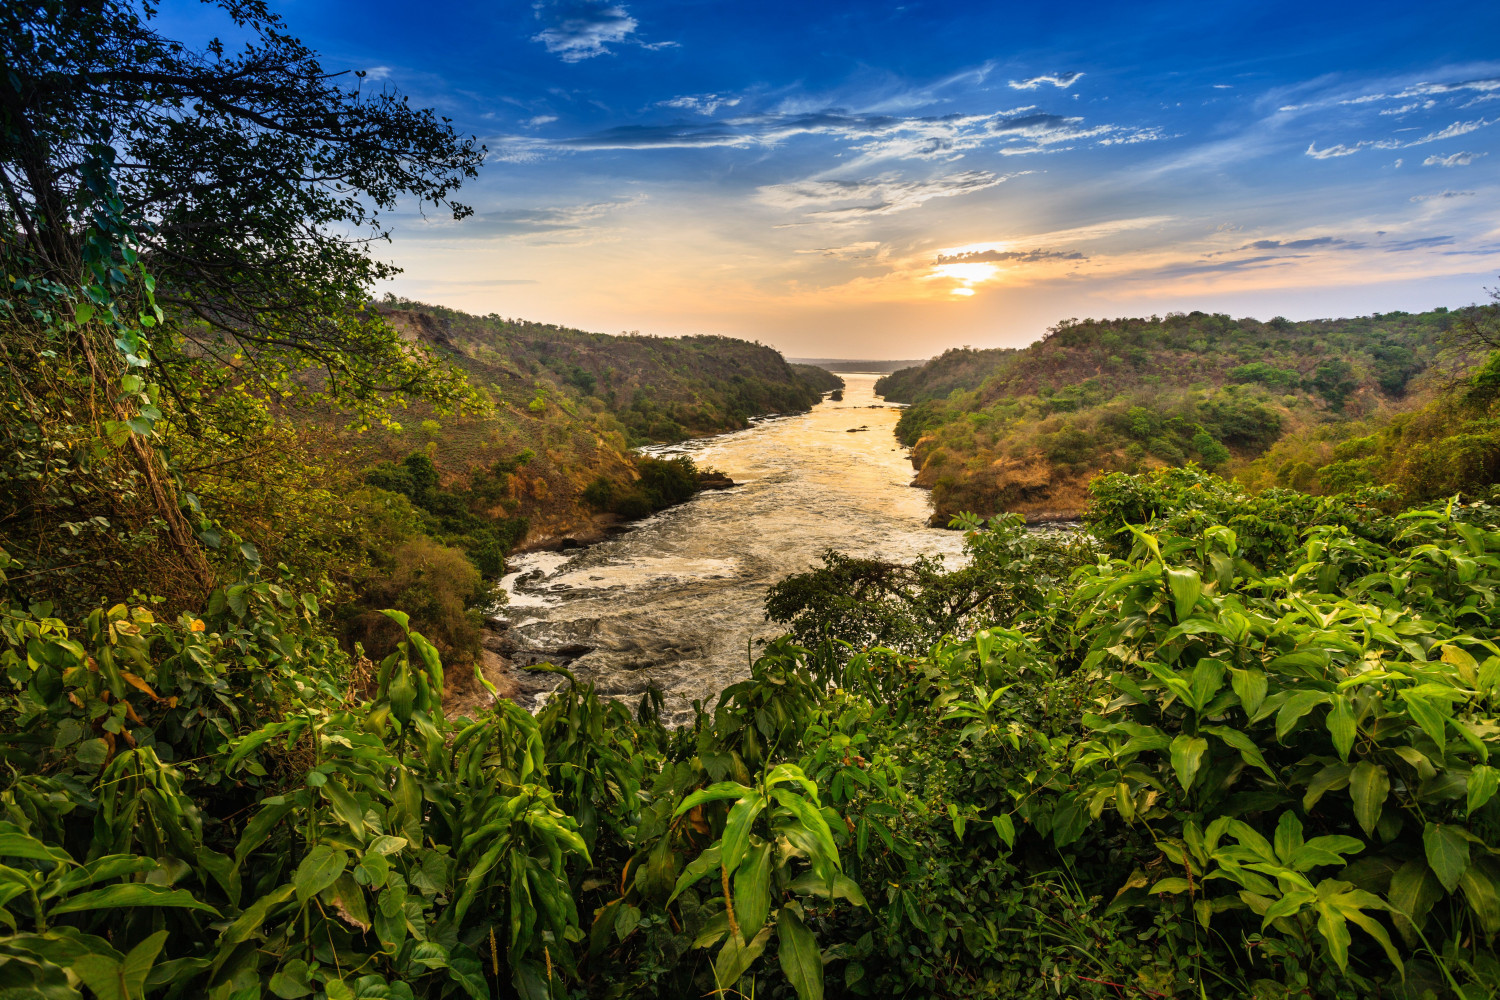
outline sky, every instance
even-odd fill
[[[1472,304],[1500,278],[1500,2],[1239,3],[732,3],[721,0],[426,0],[272,0],[288,29],[322,54],[326,68],[364,68],[367,86],[396,87],[488,146],[486,164],[460,195],[476,212],[460,222],[406,205],[387,217],[393,240],[376,251],[405,270],[384,291],[456,308],[608,332],[727,334],[767,343],[795,357],[924,358],[952,346],[1024,346],[1061,319],[1201,311],[1295,319]],[[188,38],[209,29],[208,14],[186,0],[165,4],[161,30]]]

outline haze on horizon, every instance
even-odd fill
[[[1022,346],[1063,317],[1141,315],[1191,309],[1298,318],[1463,305],[1480,299],[1500,269],[1500,68],[1494,52],[1500,5],[1469,3],[1159,3],[1150,5],[736,4],[695,0],[549,0],[501,4],[438,0],[414,15],[407,3],[272,2],[331,69],[364,68],[368,86],[393,85],[488,143],[488,164],[462,194],[476,214],[461,222],[409,209],[394,216],[393,242],[378,252],[406,270],[389,290],[445,306],[610,332],[719,333],[759,340],[798,357],[924,357],[955,345]],[[175,0],[163,10],[167,34],[212,34],[219,29],[197,5]]]

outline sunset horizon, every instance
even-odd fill
[[[1105,5],[1078,7],[1066,23],[1037,11],[845,6],[732,8],[707,4],[542,0],[500,8],[452,2],[427,9],[460,29],[440,36],[395,30],[402,8],[373,4],[280,5],[331,70],[364,70],[366,88],[396,87],[488,146],[485,166],[462,194],[475,215],[459,221],[407,205],[388,217],[392,241],[375,249],[405,272],[377,290],[459,309],[615,333],[720,334],[759,340],[793,355],[927,356],[954,345],[1023,346],[1066,317],[1136,316],[1195,310],[1298,319],[1460,306],[1479,301],[1499,270],[1500,62],[1485,52],[1500,15],[1473,5],[1238,5],[1210,10],[1178,3],[1127,12]],[[176,1],[163,10],[165,28],[205,35],[220,29],[210,12]]]

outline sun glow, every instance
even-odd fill
[[[951,294],[963,296],[971,296],[975,294],[973,286],[995,279],[1001,271],[995,265],[987,263],[953,263],[934,266],[931,277],[938,279],[947,279],[958,283],[956,287],[950,289]]]

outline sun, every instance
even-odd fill
[[[975,294],[973,286],[995,279],[1001,270],[993,264],[987,263],[949,263],[934,266],[931,278],[946,279],[957,282],[957,286],[949,290],[952,294],[962,296],[971,296]]]

